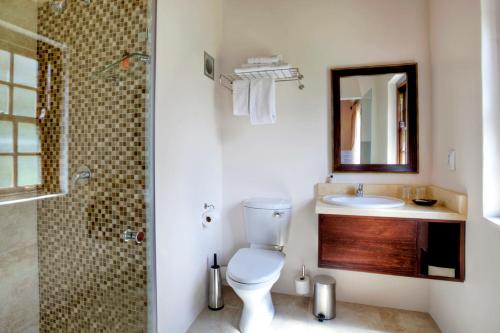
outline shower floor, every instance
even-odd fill
[[[425,313],[378,307],[342,302],[337,302],[337,315],[336,319],[319,323],[314,317],[311,310],[312,306],[309,298],[273,293],[273,301],[276,311],[275,317],[268,332],[285,333],[321,333],[325,332],[352,333],[378,333],[387,332],[410,333],[440,333],[439,329],[429,314]],[[224,287],[225,308],[220,311],[203,310],[188,330],[188,333],[238,333],[238,324],[243,304],[230,287]]]

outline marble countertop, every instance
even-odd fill
[[[333,194],[354,194],[355,184],[316,184],[316,203],[315,210],[317,214],[364,216],[388,217],[439,220],[466,221],[467,217],[467,195],[450,191],[433,186],[426,186],[426,190],[428,197],[438,200],[438,204],[432,207],[418,206],[412,202],[408,202],[405,206],[397,208],[368,209],[364,208],[356,208],[339,206],[325,203],[321,199],[323,196]],[[365,184],[365,194],[387,196],[399,198],[403,187],[408,185],[373,185]]]
[[[443,206],[436,206],[430,207],[418,206],[412,203],[407,203],[404,207],[394,208],[375,209],[357,208],[337,206],[325,203],[319,197],[316,201],[316,213],[319,214],[344,215],[365,216],[386,217],[406,218],[425,219],[448,220],[465,221],[466,217],[450,209]]]

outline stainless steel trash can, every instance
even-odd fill
[[[317,317],[319,321],[334,319],[336,315],[336,293],[335,289],[336,285],[336,281],[333,277],[326,275],[319,275],[314,278],[313,305],[313,314]]]

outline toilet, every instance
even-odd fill
[[[239,326],[242,333],[262,332],[268,327],[272,320],[275,312],[271,297],[271,289],[274,284],[278,280],[285,261],[285,255],[282,251],[287,239],[290,224],[291,210],[291,203],[288,199],[254,198],[243,201],[244,220],[247,240],[250,244],[249,248],[239,249],[230,260],[227,267],[226,280],[243,302],[243,309]]]

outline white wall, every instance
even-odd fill
[[[246,246],[240,201],[256,195],[290,196],[295,204],[290,238],[286,250],[288,260],[275,290],[292,294],[292,279],[303,262],[315,272],[331,273],[338,279],[338,299],[362,303],[429,311],[445,333],[499,332],[500,318],[496,313],[500,307],[500,269],[496,254],[500,252],[500,228],[481,217],[481,130],[480,3],[475,0],[431,0],[429,9],[425,0],[383,0],[377,1],[317,0],[313,3],[297,0],[253,1],[223,0],[222,50],[217,37],[220,27],[221,8],[218,1],[159,1],[156,133],[156,168],[158,304],[159,332],[184,332],[205,304],[207,256],[216,250],[222,250],[226,263],[238,247]],[[420,170],[419,175],[337,174],[337,182],[402,183],[426,183],[432,180],[433,184],[469,193],[470,207],[467,235],[466,283],[460,284],[336,270],[317,270],[317,221],[313,205],[314,184],[323,181],[331,168],[331,99],[328,68],[337,66],[360,65],[413,61],[419,62]],[[222,147],[219,135],[216,84],[202,76],[202,53],[204,49],[215,55],[225,71],[230,71],[250,55],[282,53],[287,61],[299,66],[305,77],[306,90],[299,91],[293,83],[278,83],[278,124],[270,126],[250,126],[246,118],[236,118],[231,115],[231,97],[226,91],[222,91]],[[223,223],[210,230],[202,230],[199,219],[203,202],[211,201],[220,206],[224,193]],[[457,172],[447,171],[446,154],[451,147],[457,150]],[[431,79],[430,50],[432,50],[432,113],[430,108]],[[431,24],[429,48],[428,12]],[[387,13],[391,13],[392,21],[387,20]],[[221,231],[223,248],[219,244]]]
[[[203,50],[207,51],[218,59],[219,47],[221,2],[217,0],[167,0],[158,2],[156,106],[155,140],[156,196],[156,215],[158,332],[184,333],[206,303],[206,296],[208,257],[217,250],[220,243],[221,226],[216,225],[209,229],[203,229],[201,222],[202,207],[205,202],[213,203],[217,207],[221,207],[222,164],[220,134],[216,104],[216,83],[203,75]]]
[[[388,110],[389,112],[388,103],[388,86],[389,80],[394,76],[391,74],[376,76],[374,84],[375,82],[373,93],[375,97],[372,120],[372,147],[371,162],[377,164],[387,164],[388,139]],[[390,127],[395,127],[396,122],[390,124]]]
[[[277,93],[278,123],[270,126],[251,126],[247,118],[236,118],[231,115],[231,95],[224,91],[223,130],[223,197],[224,201],[223,224],[223,252],[226,263],[237,249],[246,245],[240,203],[243,199],[254,196],[290,196],[294,205],[290,238],[285,250],[287,257],[282,276],[274,288],[279,292],[293,293],[292,280],[302,264],[317,273],[317,217],[314,212],[314,184],[324,181],[331,168],[331,93],[329,68],[346,66],[415,61],[419,63],[420,157],[420,173],[416,175],[376,174],[339,174],[334,178],[339,182],[396,183],[426,183],[430,180],[431,148],[430,118],[430,78],[428,32],[428,12],[427,1],[403,0],[318,0],[312,1],[292,0],[225,0],[223,17],[222,66],[224,71],[231,71],[249,56],[282,53],[287,61],[298,66],[304,75],[305,90],[300,91],[294,83],[279,83]],[[428,281],[424,280],[345,271],[324,270],[337,278],[339,299],[363,303],[426,311],[428,307]]]
[[[459,191],[467,192],[469,197],[469,216],[466,229],[466,281],[462,284],[435,281],[431,283],[430,294],[430,312],[444,333],[468,333],[472,332],[491,333],[500,332],[500,317],[498,313],[500,306],[500,262],[497,257],[500,252],[500,227],[482,218],[482,160],[481,147],[482,142],[481,123],[481,25],[480,0],[431,0],[430,4],[432,68],[433,124],[433,170],[432,179],[434,184]],[[452,148],[457,150],[457,169],[454,173],[446,168],[447,151]]]

